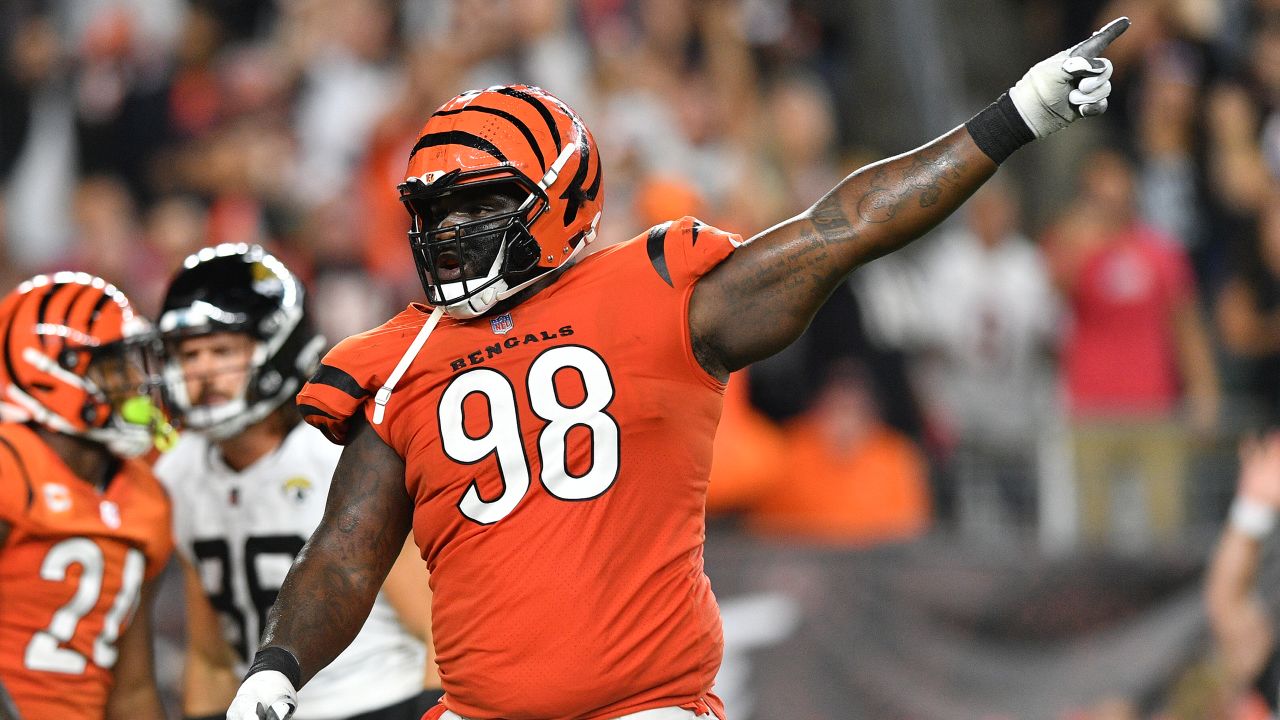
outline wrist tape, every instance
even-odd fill
[[[300,664],[296,657],[286,649],[276,646],[267,646],[257,652],[247,673],[246,678],[257,672],[272,670],[282,673],[290,682],[295,691],[299,688],[301,681],[301,671]]]
[[[1256,540],[1263,540],[1271,533],[1276,523],[1277,511],[1273,507],[1241,495],[1236,497],[1230,509],[1229,520],[1231,526],[1243,534]]]
[[[1017,149],[1035,139],[1035,135],[1022,118],[1008,93],[1004,93],[993,103],[970,119],[965,125],[978,147],[996,163],[1001,164]]]

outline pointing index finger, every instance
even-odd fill
[[[1075,47],[1069,52],[1069,56],[1078,56],[1088,58],[1098,57],[1112,42],[1127,30],[1130,25],[1130,18],[1122,16],[1112,21]]]

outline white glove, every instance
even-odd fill
[[[1107,109],[1107,98],[1111,91],[1110,77],[1113,69],[1110,61],[1099,56],[1130,24],[1128,17],[1121,17],[1109,23],[1086,40],[1033,66],[1008,93],[1023,120],[1037,137],[1044,137],[1063,128],[1080,117],[1100,115]]]
[[[263,670],[249,675],[240,686],[229,708],[226,716],[227,720],[287,720],[293,713],[297,706],[297,694],[289,679],[283,673],[273,670]]]

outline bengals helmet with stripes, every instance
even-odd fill
[[[8,420],[37,423],[56,432],[82,436],[104,444],[119,455],[136,456],[152,447],[153,433],[150,397],[155,386],[155,337],[147,320],[136,313],[124,294],[101,278],[79,272],[62,272],[39,276],[23,282],[0,303],[0,414]]]
[[[430,116],[412,150],[405,181],[399,185],[400,196],[411,217],[410,246],[428,301],[456,318],[478,317],[548,272],[564,266],[594,237],[603,205],[601,160],[594,139],[577,114],[560,100],[538,87],[515,85],[468,91],[448,101]],[[491,213],[475,220],[442,227],[443,213],[435,209],[449,196],[459,193],[500,193],[516,198],[515,210]],[[460,277],[441,278],[441,266],[465,266]]]

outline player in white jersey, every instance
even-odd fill
[[[158,326],[164,341],[166,401],[175,420],[186,430],[175,448],[158,461],[155,471],[169,489],[174,505],[174,535],[186,573],[189,642],[183,678],[183,707],[186,718],[222,717],[257,646],[269,611],[287,571],[323,515],[330,481],[341,450],[300,419],[292,400],[303,380],[314,370],[324,344],[305,316],[302,285],[282,263],[256,246],[222,245],[191,255],[169,286]],[[428,656],[430,595],[426,572],[412,543],[406,543],[357,639],[307,689],[306,719],[417,720],[439,697],[439,682]]]

